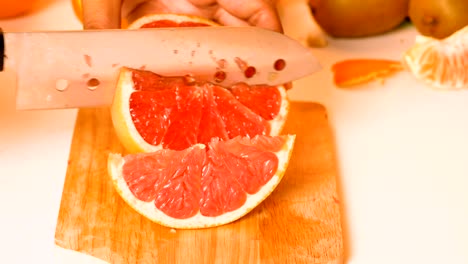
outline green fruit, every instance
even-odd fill
[[[447,37],[468,24],[468,0],[411,0],[409,6],[409,15],[412,22],[419,32],[423,35],[441,39]]]
[[[322,29],[332,36],[337,37],[361,37],[379,34],[389,31],[400,25],[405,19],[407,15],[409,0],[363,0],[359,1],[349,0],[309,0],[313,10],[315,19]]]

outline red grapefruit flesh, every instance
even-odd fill
[[[197,228],[221,225],[237,220],[262,202],[277,186],[286,170],[293,147],[295,137],[291,135],[274,137],[266,136],[257,136],[253,138],[239,137],[224,141],[213,139],[206,145],[198,144],[183,150],[171,150],[165,149],[150,153],[143,153],[131,154],[123,157],[119,154],[113,154],[109,156],[109,172],[116,188],[124,200],[138,212],[151,220],[166,226],[176,228]]]

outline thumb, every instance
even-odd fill
[[[122,0],[82,0],[83,23],[84,29],[111,29],[120,28],[121,24],[121,4]]]

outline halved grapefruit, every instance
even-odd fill
[[[116,133],[126,149],[131,152],[150,152],[165,148],[177,150],[182,150],[198,143],[207,144],[214,137],[224,140],[239,136],[278,135],[282,129],[286,119],[289,108],[289,104],[285,86],[250,86],[241,83],[230,87],[223,87],[210,83],[189,80],[185,77],[165,77],[149,71],[126,68],[122,68],[111,109],[111,114]],[[199,17],[173,14],[158,14],[144,17],[131,24],[128,28],[155,27],[198,26],[217,26],[214,22]]]
[[[121,197],[133,208],[139,213],[149,219],[162,225],[173,228],[201,228],[217,226],[232,222],[242,217],[254,208],[270,195],[282,179],[291,155],[295,139],[294,135],[270,137],[272,136],[238,137],[224,141],[215,138],[205,145],[197,144],[182,150],[175,150],[163,149],[155,152],[130,154],[123,157],[119,154],[110,154],[108,161],[108,169],[114,185]]]
[[[445,39],[441,40],[423,36],[418,36],[415,43],[404,55],[404,60],[406,65],[416,78],[422,80],[435,88],[448,89],[464,89],[468,88],[468,25]]]

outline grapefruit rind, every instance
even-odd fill
[[[404,53],[404,61],[405,65],[416,78],[423,81],[436,89],[455,90],[468,88],[468,25],[445,39],[439,39],[423,36],[417,36],[414,45]]]
[[[282,85],[278,86],[275,86],[280,93],[282,99],[281,102],[280,109],[277,116],[272,120],[268,121],[270,125],[270,133],[268,133],[272,136],[276,136],[280,134],[283,129],[286,122],[287,118],[289,112],[290,104],[286,90],[286,88]]]
[[[117,136],[126,150],[132,153],[141,152],[150,152],[162,149],[162,145],[152,145],[148,143],[141,137],[134,124],[131,118],[129,110],[130,108],[130,97],[134,90],[132,78],[132,72],[129,68],[122,67],[120,73],[117,86],[115,93],[113,102],[111,106],[111,116],[114,127],[114,131],[116,131]]]
[[[111,153],[108,158],[108,167],[109,173],[115,188],[124,201],[131,207],[140,214],[144,216],[152,221],[167,227],[181,229],[193,229],[213,227],[230,223],[239,219],[248,213],[266,199],[274,190],[280,182],[288,166],[294,145],[295,139],[295,135],[286,135],[286,140],[281,150],[275,153],[278,158],[278,168],[274,176],[256,193],[251,195],[247,194],[247,200],[242,206],[234,211],[228,212],[216,217],[202,216],[199,211],[195,216],[185,219],[179,219],[168,216],[155,207],[154,201],[146,202],[137,199],[132,193],[122,175],[122,170],[124,163],[124,159],[121,154],[115,153]],[[197,144],[191,147],[205,148],[204,144]]]

